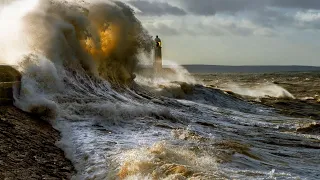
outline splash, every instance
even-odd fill
[[[1,28],[0,35],[3,43],[0,44],[0,63],[17,66],[23,75],[22,81],[21,96],[16,96],[16,106],[28,112],[35,112],[38,114],[51,114],[50,116],[55,117],[58,113],[58,107],[54,99],[56,94],[68,90],[64,87],[64,83],[70,81],[70,72],[77,72],[85,76],[90,76],[90,79],[105,79],[113,85],[126,86],[132,84],[134,77],[134,72],[138,64],[137,54],[141,53],[150,54],[152,47],[152,39],[144,29],[139,21],[135,18],[133,10],[124,3],[117,1],[86,1],[82,2],[74,1],[52,0],[48,1],[40,0],[29,0],[23,1],[17,0],[1,6],[0,19]]]
[[[192,93],[192,89],[195,84],[201,84],[202,82],[197,80],[183,67],[176,63],[172,61],[164,60],[165,67],[163,68],[161,72],[156,73],[149,70],[153,68],[145,69],[141,69],[137,71],[137,76],[135,82],[140,85],[148,88],[148,90],[158,95],[175,98],[184,98],[187,94]]]
[[[132,79],[132,74],[138,62],[137,54],[141,52],[151,52],[151,38],[134,15],[133,11],[126,5],[118,1],[98,2],[77,3],[76,1],[65,1],[53,0],[49,1],[33,0],[15,1],[3,7],[0,18],[2,27],[0,32],[0,36],[5,38],[5,43],[1,44],[2,55],[1,62],[8,64],[19,64],[22,56],[34,53],[42,55],[50,60],[56,65],[61,65],[76,68],[78,62],[80,67],[91,73],[115,82],[124,83]]]
[[[248,145],[245,145],[235,141],[221,141],[203,137],[194,132],[183,129],[172,130],[172,136],[182,144],[171,143],[167,141],[156,142],[152,146],[148,147],[139,148],[123,152],[115,158],[115,161],[119,166],[111,179],[136,179],[161,179],[165,180],[182,179],[187,179],[191,180],[196,179],[202,179],[206,180],[215,179],[230,179],[228,174],[222,171],[220,165],[231,161],[235,153],[242,154],[258,160],[260,158],[251,153]]]
[[[161,73],[156,74],[152,71],[144,71],[142,70],[138,71],[136,82],[140,84],[152,87],[167,86],[169,86],[177,83],[174,82],[184,82],[189,84],[193,84],[200,83],[202,82],[196,80],[186,69],[175,62],[174,61],[164,60],[163,63],[165,66],[163,69]]]
[[[47,58],[36,55],[30,55],[25,57],[20,66],[23,70],[24,74],[21,81],[21,90],[19,96],[15,94],[15,105],[24,111],[32,113],[37,115],[44,119],[55,119],[58,114],[58,106],[52,99],[53,94],[61,92],[65,88],[58,71],[53,63],[49,60]]]
[[[259,98],[266,97],[286,98],[295,99],[295,97],[289,92],[285,89],[277,85],[273,84],[263,84],[258,86],[252,87],[242,87],[236,84],[228,84],[225,89],[230,90],[235,93],[238,94],[246,96],[255,97]]]
[[[151,53],[152,46],[152,42],[151,38],[141,25],[139,21],[135,18],[132,10],[126,5],[115,0],[114,5],[118,8],[113,8],[113,6],[99,3],[91,6],[89,10],[89,15],[88,17],[91,22],[91,28],[97,29],[96,37],[87,37],[85,41],[85,49],[87,49],[97,63],[98,67],[99,75],[112,82],[126,83],[134,79],[133,73],[137,65],[138,61],[137,55],[141,52]]]
[[[200,156],[193,151],[182,148],[175,147],[164,142],[159,142],[148,148],[144,148],[132,150],[125,153],[120,156],[122,156],[119,160],[121,165],[120,169],[117,175],[120,179],[207,179],[218,178],[217,167],[216,161],[212,157],[203,155],[204,156]],[[204,169],[208,170],[210,174],[202,172]]]

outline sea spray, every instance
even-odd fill
[[[55,93],[61,93],[64,89],[64,85],[62,81],[61,74],[58,74],[58,71],[53,63],[46,58],[41,56],[35,55],[30,55],[25,57],[25,58],[19,66],[22,70],[23,75],[21,82],[21,89],[18,95],[15,96],[15,105],[22,110],[29,112],[33,114],[36,114],[45,119],[55,119],[58,114],[58,105],[54,102],[53,97]]]
[[[186,93],[192,93],[192,89],[195,84],[202,84],[202,82],[195,79],[185,68],[178,64],[172,61],[165,60],[163,61],[164,65],[162,71],[155,73],[150,65],[144,63],[144,68],[137,70],[136,75],[135,82],[139,85],[147,89],[157,95],[160,95],[168,97],[179,98],[184,98]]]
[[[249,87],[245,86],[240,86],[234,83],[230,83],[226,85],[227,86],[223,89],[230,90],[235,93],[238,94],[246,96],[262,98],[265,97],[285,98],[287,98],[294,99],[295,97],[289,92],[285,89],[278,85],[274,84],[262,84],[254,86]]]
[[[82,3],[74,1],[65,1],[53,0],[49,1],[39,0],[29,0],[25,1],[13,1],[2,6],[0,17],[0,24],[6,28],[1,28],[0,35],[5,43],[1,43],[1,63],[19,66],[19,70],[23,73],[21,93],[21,97],[17,97],[17,106],[28,112],[44,114],[38,109],[42,109],[46,114],[50,108],[57,109],[54,100],[56,91],[68,91],[68,88],[63,89],[64,84],[70,77],[68,72],[81,72],[91,77],[88,79],[106,79],[112,84],[125,86],[133,81],[134,77],[133,73],[138,63],[137,55],[140,53],[150,53],[152,48],[152,39],[143,28],[141,24],[134,16],[134,14],[130,7],[123,3],[118,1],[110,1],[106,2],[98,1]],[[14,13],[18,9],[24,9]],[[54,111],[48,114],[56,114]]]

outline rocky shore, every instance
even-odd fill
[[[0,106],[0,179],[24,179],[22,180],[31,179],[71,179],[71,178],[75,171],[70,161],[66,159],[62,150],[58,148],[55,144],[60,138],[59,132],[53,128],[49,123],[27,114],[12,106]]]

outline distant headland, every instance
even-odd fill
[[[320,67],[312,66],[233,66],[213,65],[181,65],[185,68],[191,73],[261,73],[282,72],[302,72],[319,71],[320,73]]]

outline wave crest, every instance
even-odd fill
[[[25,1],[14,1],[4,5],[1,13],[0,24],[4,27],[10,26],[0,31],[0,36],[11,45],[9,49],[5,43],[0,45],[2,51],[0,63],[14,65],[18,65],[23,75],[21,89],[22,93],[21,97],[16,97],[17,101],[16,105],[23,110],[30,112],[36,112],[36,114],[56,114],[57,108],[54,101],[54,94],[65,90],[63,87],[66,82],[70,82],[69,71],[84,74],[91,77],[90,79],[104,79],[115,85],[126,86],[133,82],[135,75],[133,74],[138,64],[138,60],[137,56],[141,53],[150,54],[152,49],[152,38],[142,26],[139,20],[135,17],[132,9],[125,4],[119,1],[110,1],[106,2],[90,1],[81,2],[75,1],[52,0],[48,1],[42,0],[27,0]],[[14,14],[9,11],[21,7],[26,7],[24,11]]]

